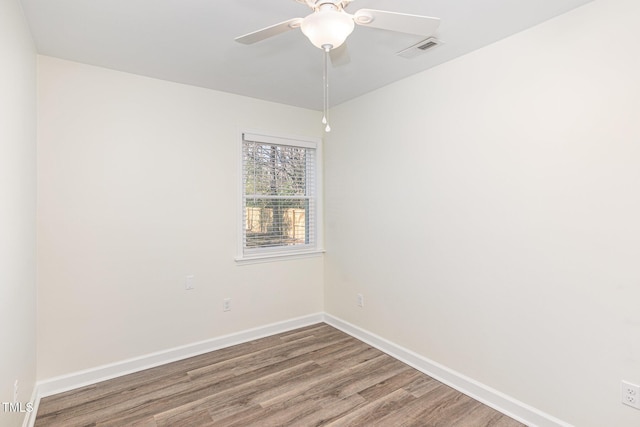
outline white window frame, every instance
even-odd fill
[[[322,186],[323,180],[323,170],[322,163],[323,155],[321,138],[311,137],[290,136],[261,131],[249,130],[240,131],[238,147],[238,211],[237,216],[238,222],[237,233],[238,237],[236,262],[241,265],[260,262],[265,262],[319,256],[324,253],[323,240],[323,190]],[[243,172],[244,172],[243,155],[244,141],[247,140],[269,144],[285,145],[315,149],[315,175],[314,187],[315,193],[315,246],[305,245],[304,247],[286,246],[256,249],[246,252],[244,246],[245,210]]]

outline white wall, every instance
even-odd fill
[[[620,380],[640,383],[640,90],[639,20],[640,2],[633,0],[599,0],[527,31],[332,109],[333,130],[325,142],[326,241],[325,272],[326,311],[576,426],[640,426],[640,412],[620,404]],[[356,307],[357,292],[365,296],[365,308]]]
[[[240,130],[247,128],[304,136],[318,136],[320,113],[45,57],[39,57],[38,220],[39,305],[38,336],[38,376],[41,380],[296,317],[323,311],[323,257],[241,266],[235,264]],[[195,274],[195,291],[184,290],[185,275]],[[232,311],[222,313],[222,300],[232,297]]]
[[[36,236],[35,232],[36,196],[36,57],[35,50],[18,1],[17,0],[0,1],[0,90],[0,402],[12,402],[14,381],[19,380],[18,400],[25,403],[30,400],[36,373],[36,334],[35,330],[36,316]],[[0,407],[0,426],[19,426],[23,415],[5,413]]]

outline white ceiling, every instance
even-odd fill
[[[322,109],[322,51],[311,44],[298,29],[277,36],[252,45],[243,45],[234,41],[235,37],[291,18],[307,16],[312,10],[293,0],[21,0],[39,53],[51,56],[128,72],[318,110]],[[330,69],[330,102],[333,106],[501,39],[593,0],[355,0],[346,10],[351,13],[363,7],[438,17],[442,20],[436,36],[444,43],[414,59],[399,58],[395,53],[420,41],[421,37],[356,26],[348,41],[351,63]]]

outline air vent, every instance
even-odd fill
[[[425,50],[429,49],[438,45],[438,43],[430,40],[423,44],[419,45],[421,46],[416,47],[421,50]]]
[[[427,51],[432,49],[436,47],[441,43],[438,39],[434,37],[430,37],[429,39],[423,40],[416,44],[412,46],[397,53],[396,55],[406,58],[410,59],[422,54]]]

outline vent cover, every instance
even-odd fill
[[[434,48],[441,44],[441,41],[434,37],[430,37],[430,38],[423,40],[416,44],[399,52],[396,53],[396,55],[406,58],[410,59],[422,54],[429,50]]]

